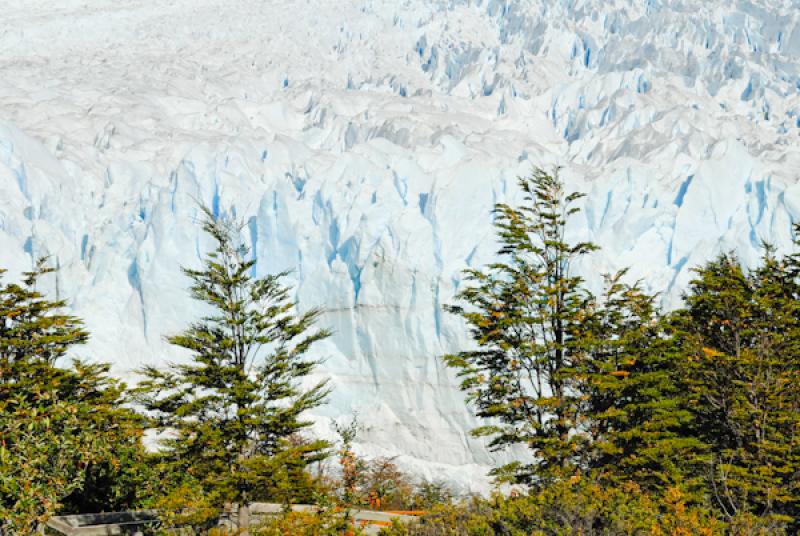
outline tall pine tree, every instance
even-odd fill
[[[252,274],[255,262],[242,242],[239,224],[216,217],[205,208],[203,228],[217,244],[206,257],[202,269],[183,269],[192,282],[191,297],[210,306],[211,313],[190,325],[183,333],[168,338],[170,342],[191,352],[191,363],[172,365],[168,371],[149,366],[142,371],[146,379],[139,386],[140,399],[155,418],[157,427],[172,433],[163,443],[166,457],[173,467],[197,479],[206,497],[219,506],[227,502],[239,504],[239,525],[246,530],[248,523],[248,504],[253,501],[274,498],[274,490],[286,487],[287,482],[275,482],[282,475],[290,479],[292,471],[302,470],[306,463],[319,458],[328,445],[322,441],[297,441],[298,434],[310,424],[303,414],[322,403],[328,392],[324,381],[306,389],[300,384],[313,370],[318,361],[306,357],[312,345],[328,336],[328,331],[314,328],[320,311],[314,310],[299,314],[280,273],[257,278]]]

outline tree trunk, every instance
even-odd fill
[[[250,518],[250,511],[249,504],[244,503],[239,505],[238,514],[238,522],[239,534],[245,536],[249,536]]]

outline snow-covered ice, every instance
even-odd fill
[[[478,490],[492,455],[466,432],[475,425],[452,376],[435,357],[468,344],[460,322],[443,311],[460,282],[460,270],[491,261],[494,249],[490,211],[494,202],[519,200],[514,178],[535,166],[561,166],[569,186],[589,194],[573,236],[596,240],[604,249],[581,267],[593,283],[602,272],[626,266],[674,306],[695,265],[724,249],[736,249],[748,263],[758,257],[761,240],[789,247],[792,223],[800,218],[800,9],[797,0],[710,2],[706,0],[345,0],[6,0],[0,11],[0,264],[15,273],[30,267],[32,258],[48,253],[61,269],[48,290],[66,298],[94,335],[82,355],[114,362],[116,372],[130,376],[139,365],[183,358],[163,342],[200,311],[189,299],[179,265],[196,265],[208,244],[197,224],[197,200],[244,220],[260,274],[290,268],[301,307],[320,306],[335,336],[320,347],[334,391],[330,404],[318,410],[319,430],[357,410],[366,428],[359,448],[366,454],[397,455],[405,467]]]

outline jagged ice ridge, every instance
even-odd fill
[[[703,1],[358,0],[354,2],[222,0],[130,1],[86,0],[10,0],[0,16],[0,263],[16,275],[45,253],[61,268],[47,290],[69,300],[72,312],[83,317],[94,336],[81,355],[113,362],[117,372],[130,376],[139,365],[186,358],[163,341],[203,311],[189,299],[179,265],[197,266],[209,243],[199,230],[197,200],[244,221],[259,275],[290,268],[300,307],[324,307],[323,323],[336,333],[319,348],[334,389],[330,403],[316,411],[319,433],[330,433],[330,417],[346,421],[354,410],[367,428],[358,447],[368,455],[398,455],[403,467],[479,490],[494,456],[466,432],[476,425],[452,375],[436,357],[469,345],[463,325],[443,310],[461,283],[460,270],[492,261],[495,248],[490,210],[496,201],[519,202],[515,179],[535,166],[561,166],[569,188],[587,192],[584,210],[570,228],[574,238],[595,240],[604,249],[577,268],[597,287],[603,273],[631,265],[630,278],[642,278],[667,307],[676,305],[693,267],[722,250],[735,249],[747,263],[759,257],[762,240],[788,249],[800,208],[800,5],[794,0],[719,2]]]

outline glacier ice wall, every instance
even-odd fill
[[[588,193],[584,211],[571,230],[576,238],[591,238],[604,248],[580,268],[594,285],[601,273],[627,266],[669,305],[675,305],[693,267],[721,250],[736,249],[748,263],[757,258],[762,240],[787,249],[800,213],[800,11],[797,1],[613,0],[355,0],[351,2],[256,0],[134,0],[123,4],[110,0],[9,0],[0,15],[0,261],[15,274],[29,267],[33,258],[48,253],[61,270],[47,285],[85,319],[94,336],[82,355],[113,361],[116,371],[129,376],[139,365],[185,358],[163,342],[200,312],[188,298],[179,265],[196,266],[209,243],[199,232],[197,200],[244,221],[259,275],[288,268],[301,307],[322,307],[335,336],[319,348],[335,390],[330,404],[316,412],[324,434],[330,418],[346,419],[355,410],[366,427],[360,447],[367,454],[399,455],[404,466],[477,489],[493,456],[465,431],[475,426],[452,375],[435,356],[468,345],[462,324],[442,311],[461,282],[459,270],[491,261],[494,249],[490,210],[494,202],[519,200],[514,178],[535,166],[561,166],[569,187]]]

